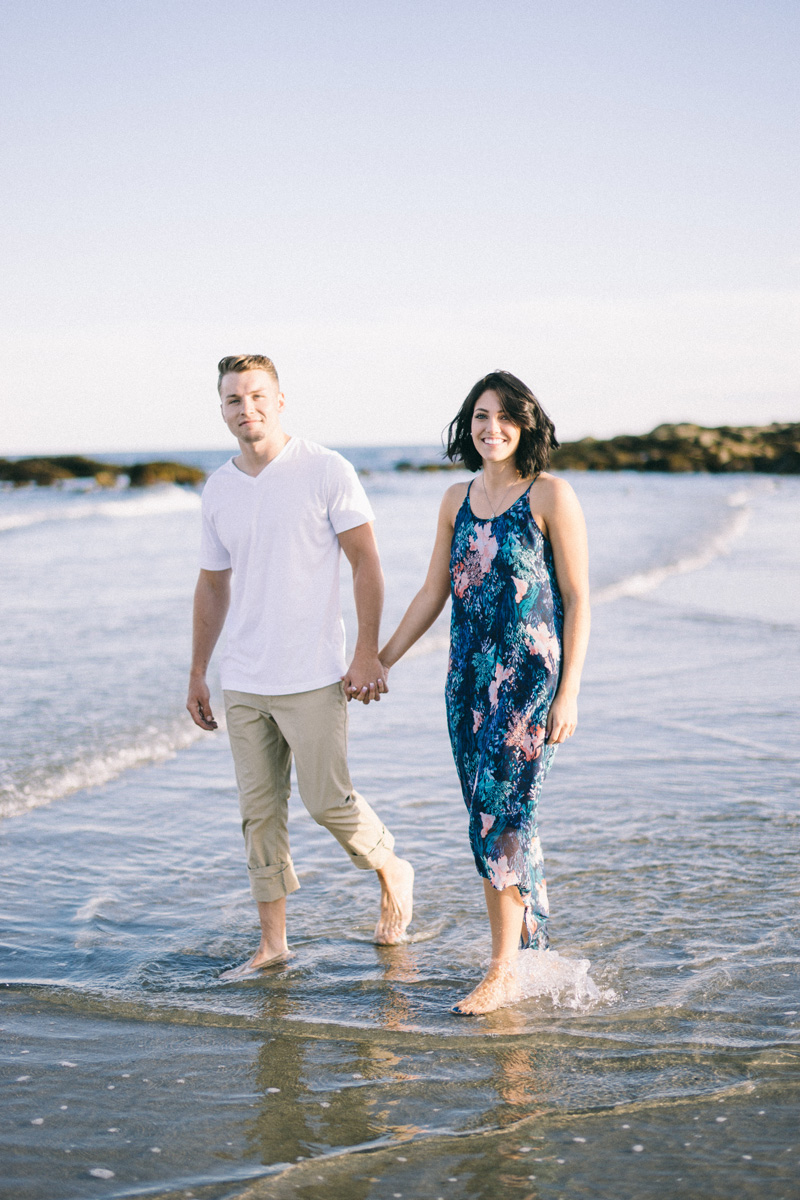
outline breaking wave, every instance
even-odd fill
[[[45,773],[25,784],[9,783],[0,786],[0,818],[16,816],[32,809],[47,805],[81,789],[105,784],[128,770],[171,758],[179,751],[191,745],[205,734],[184,717],[176,720],[170,729],[154,732],[138,738],[129,744],[55,769],[49,774]]]
[[[745,530],[750,520],[750,511],[747,505],[747,493],[739,491],[727,497],[727,505],[734,510],[722,527],[710,536],[707,541],[691,553],[664,564],[626,576],[619,580],[593,591],[591,600],[595,604],[607,603],[623,597],[633,597],[642,595],[653,590],[670,577],[699,570],[727,552],[732,544]]]
[[[66,499],[28,509],[22,508],[18,512],[4,513],[0,518],[0,532],[10,532],[46,523],[99,517],[113,519],[126,519],[173,514],[182,511],[197,511],[200,506],[200,497],[197,492],[177,485],[168,484],[150,489],[145,493],[125,494],[114,493],[101,497]]]

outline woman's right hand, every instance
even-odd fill
[[[381,695],[389,693],[388,680],[389,667],[379,658],[380,666],[380,674],[378,676],[374,695],[369,691],[363,696],[353,695],[352,699],[358,700],[367,705],[372,700],[379,700]]]

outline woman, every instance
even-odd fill
[[[547,472],[550,450],[557,446],[553,425],[530,390],[509,372],[495,371],[475,384],[448,430],[447,456],[480,473],[472,482],[452,485],[443,498],[428,577],[379,657],[387,671],[434,622],[452,593],[451,650],[446,689],[448,721],[452,748],[470,820],[468,833],[478,872],[482,876],[492,940],[492,958],[485,978],[453,1011],[463,1014],[486,1013],[519,997],[517,954],[519,948],[547,949],[547,894],[536,821],[538,798],[557,746],[571,736],[577,724],[577,695],[590,627],[586,527],[571,485]]]

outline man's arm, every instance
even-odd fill
[[[379,700],[379,693],[389,691],[383,679],[384,674],[378,655],[378,643],[384,591],[384,580],[372,524],[366,523],[337,535],[339,542],[352,567],[355,604],[358,622],[357,643],[351,663],[343,679],[347,699],[359,699],[367,703],[372,699]]]
[[[186,706],[195,724],[206,731],[218,728],[210,707],[210,695],[206,680],[206,675],[211,656],[224,624],[230,601],[230,582],[231,570],[211,571],[201,569],[195,591],[193,615],[193,644],[189,688]]]

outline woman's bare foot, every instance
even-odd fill
[[[381,945],[396,945],[405,940],[405,933],[413,915],[413,893],[414,869],[408,861],[399,858],[393,853],[381,869],[376,872],[381,886],[381,909],[374,936],[375,943]]]
[[[521,998],[521,990],[518,978],[516,958],[498,961],[492,961],[483,979],[469,995],[454,1005],[452,1011],[460,1015],[480,1015],[494,1011],[499,1008],[517,1001]]]

